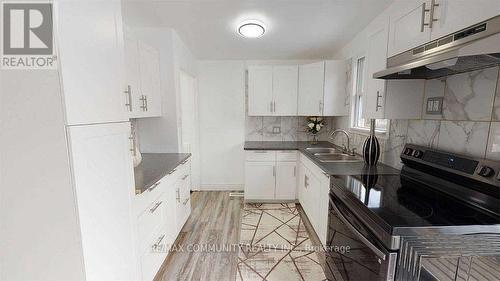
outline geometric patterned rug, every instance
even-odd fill
[[[303,222],[294,203],[270,204],[246,203],[242,212],[240,235],[238,268],[236,280],[245,281],[263,280],[268,281],[320,281],[327,280],[324,273]]]

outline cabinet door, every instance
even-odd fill
[[[308,218],[317,233],[318,230],[318,214],[319,210],[318,201],[320,186],[320,179],[313,174],[307,169],[306,176],[306,198],[307,205],[306,203],[307,208],[305,210]]]
[[[389,49],[389,57],[418,46],[427,42],[430,40],[430,29],[426,26],[424,24],[429,22],[429,13],[424,10],[430,8],[430,1],[414,0],[409,1],[404,1],[398,3],[399,7],[395,13],[391,14],[390,19]]]
[[[477,1],[463,0],[437,0],[434,2],[440,6],[435,7],[434,17],[437,21],[433,23],[433,26],[431,32],[431,39],[434,40],[467,27],[496,16],[500,14],[500,1],[496,0],[481,0]]]
[[[306,175],[306,169],[303,163],[299,162],[298,167],[297,189],[298,195],[297,195],[299,202],[304,210],[305,210],[307,202],[306,201],[306,184],[307,180]]]
[[[368,36],[368,42],[366,57],[366,78],[364,93],[364,99],[366,102],[364,108],[363,117],[369,119],[371,118],[380,119],[384,118],[385,86],[387,81],[379,79],[374,79],[373,74],[378,71],[382,70],[386,68],[387,59],[388,23],[382,23],[379,27],[374,29]]]
[[[161,104],[160,81],[159,58],[158,51],[152,47],[140,41],[138,42],[139,54],[140,82],[141,86],[141,92],[139,96],[139,100],[133,101],[139,103],[143,118],[144,117],[150,117],[161,116]]]
[[[248,116],[266,116],[273,115],[273,97],[272,93],[273,89],[273,71],[272,66],[252,66],[248,68]]]
[[[325,70],[324,93],[324,101],[323,116],[344,116],[349,114],[350,97],[347,88],[347,62],[343,60],[330,60],[325,62]]]
[[[318,226],[316,231],[319,238],[323,246],[326,246],[327,235],[328,225],[329,201],[330,183],[330,179],[328,175],[324,175],[321,180],[321,184],[319,192],[318,203],[318,223],[317,221]]]
[[[276,186],[275,199],[286,200],[292,200],[296,199],[297,179],[296,181],[297,170],[297,166],[296,162],[277,162],[276,169]]]
[[[127,98],[125,93],[123,43],[121,9],[120,1],[97,1],[90,5],[84,1],[57,1],[55,11],[57,11],[56,22],[61,75],[66,107],[67,122],[69,125],[111,122],[128,121],[127,104]]]
[[[324,84],[324,62],[321,62],[304,65],[299,65],[299,77],[298,110],[298,115],[303,116],[319,116],[323,115],[323,106]]]
[[[135,189],[132,159],[129,152],[130,146],[129,140],[130,132],[130,126],[129,122],[69,127],[68,132],[71,151],[71,156],[74,178],[74,186],[77,202],[84,260],[87,280],[134,280],[138,279],[137,265],[134,238],[134,226],[131,203]]]
[[[245,167],[245,199],[256,200],[262,199],[263,200],[271,200],[275,198],[275,179],[276,169],[275,162],[246,162]]]
[[[281,116],[293,116],[297,115],[297,106],[298,84],[298,65],[286,65],[284,66],[273,66],[273,98],[274,102],[273,107],[274,115]]]
[[[129,114],[129,118],[135,118],[142,117],[141,113],[142,113],[140,98],[141,98],[140,72],[139,63],[139,57],[138,42],[131,32],[126,31],[128,32],[124,32],[124,40],[125,60],[126,84],[127,104],[131,104],[128,106]]]

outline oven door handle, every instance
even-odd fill
[[[379,249],[379,248],[372,243],[361,233],[353,226],[351,224],[348,220],[340,211],[336,205],[330,197],[330,203],[335,212],[337,213],[339,217],[348,228],[355,234],[356,234],[359,239],[382,260],[386,260],[386,254]]]

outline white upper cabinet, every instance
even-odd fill
[[[349,114],[350,100],[349,92],[347,90],[348,85],[347,84],[347,61],[341,60],[330,60],[325,62],[325,71],[324,90],[323,113],[324,116],[343,116]]]
[[[273,115],[274,110],[273,101],[273,70],[272,66],[248,66],[248,116],[266,116]]]
[[[435,6],[434,17],[435,21],[432,28],[431,37],[432,40],[445,36],[451,33],[488,19],[495,16],[500,15],[500,0],[478,0],[474,1],[466,0],[436,0],[434,2],[440,6]]]
[[[124,121],[128,121],[124,77],[124,65],[121,7],[120,1],[96,1],[90,5],[83,1],[55,1],[56,20],[55,24],[58,46],[63,89],[67,121],[69,125]]]
[[[298,65],[284,65],[282,66],[273,66],[273,74],[272,78],[273,92],[273,111],[274,115],[281,116],[292,116],[297,115],[297,105],[298,83]]]
[[[141,89],[139,101],[140,101],[140,107],[143,117],[150,117],[161,116],[161,104],[160,81],[160,77],[159,54],[157,50],[140,41],[138,42],[139,50],[139,63],[140,75]]]
[[[325,67],[325,62],[318,62],[299,66],[299,78],[298,113],[299,116],[323,116],[323,101],[324,89]]]
[[[162,108],[160,82],[160,76],[159,53],[156,49],[137,39],[131,31],[125,30],[124,34],[125,64],[126,83],[125,88],[125,92],[127,100],[127,104],[128,116],[131,118],[158,117],[162,115]]]
[[[383,22],[377,26],[376,25],[368,35],[366,57],[365,56],[366,77],[365,86],[363,95],[364,95],[365,104],[363,112],[363,118],[373,118],[377,119],[384,118],[386,81],[379,79],[374,79],[373,74],[378,71],[382,70],[386,68],[387,54],[388,30],[388,22]]]
[[[388,55],[389,57],[428,42],[431,36],[431,32],[429,27],[424,24],[429,23],[429,14],[426,10],[430,8],[430,1],[414,0],[410,1],[401,1],[398,5],[397,9],[390,16],[390,29],[388,51]]]

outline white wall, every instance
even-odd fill
[[[245,120],[245,61],[201,61],[198,66],[200,138],[201,160],[201,189],[206,190],[243,190],[244,180],[244,156]]]

